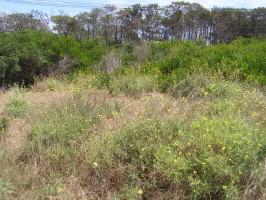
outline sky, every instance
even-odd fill
[[[57,14],[60,10],[72,15],[76,14],[83,11],[88,11],[90,8],[102,6],[106,4],[118,4],[123,7],[129,5],[140,3],[142,4],[157,3],[160,5],[164,5],[169,4],[175,0],[0,0],[0,12],[28,12],[32,10],[40,10],[51,15]],[[211,8],[215,6],[218,7],[226,7],[245,8],[266,7],[266,0],[183,0],[190,3],[195,2],[200,4],[207,8]],[[53,4],[56,2],[78,3],[82,3],[84,6],[87,2],[86,8],[74,8],[55,6],[47,6],[47,3],[51,3]],[[37,3],[38,5],[19,3],[24,1],[25,2]],[[46,4],[45,6],[42,4]],[[98,5],[91,5],[96,4]]]

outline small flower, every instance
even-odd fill
[[[93,167],[96,167],[94,168],[98,167],[98,163],[97,162],[93,162]]]
[[[139,195],[143,194],[143,190],[141,189],[139,189],[138,192]]]

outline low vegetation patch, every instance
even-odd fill
[[[10,117],[18,118],[19,117],[23,117],[27,111],[29,107],[29,105],[27,101],[25,99],[23,95],[20,91],[15,91],[9,98],[5,106],[5,110]]]
[[[224,117],[225,118],[203,118],[198,120],[187,126],[176,122],[172,122],[153,120],[138,123],[123,130],[114,136],[105,138],[99,144],[100,148],[93,158],[95,163],[99,164],[97,171],[101,174],[102,170],[121,167],[124,169],[121,175],[124,182],[120,184],[122,195],[128,196],[131,190],[127,189],[129,185],[133,186],[142,190],[141,197],[149,199],[156,199],[158,192],[165,198],[180,198],[205,199],[209,197],[215,198],[232,199],[236,199],[242,192],[241,188],[248,184],[247,180],[252,171],[258,167],[260,163],[264,161],[266,144],[264,131],[248,125],[236,119]],[[174,194],[172,190],[176,190],[179,194]],[[131,199],[138,199],[137,197]]]
[[[29,123],[29,133],[16,152],[8,152],[4,145],[0,149],[0,199],[112,199],[118,200],[175,199],[252,199],[256,200],[265,199],[266,117],[266,97],[263,88],[265,77],[263,66],[265,58],[261,53],[265,46],[265,40],[249,39],[241,39],[232,43],[213,46],[208,46],[202,43],[184,42],[152,42],[143,47],[130,44],[119,45],[110,51],[98,65],[94,61],[90,70],[80,68],[69,76],[60,79],[48,78],[34,85],[31,90],[12,89],[4,93],[7,100],[0,118],[0,133],[6,130],[8,125],[20,121]],[[138,54],[137,49],[144,52],[143,56]],[[253,49],[251,58],[248,49]]]
[[[8,119],[5,117],[0,116],[0,139],[1,137],[5,132],[8,126]]]
[[[136,76],[130,75],[132,76],[123,76],[115,78],[111,81],[110,85],[109,90],[112,94],[123,93],[130,95],[134,95],[144,93],[157,91],[158,89],[158,85],[156,77],[150,76]]]

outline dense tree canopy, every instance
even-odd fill
[[[72,17],[68,16],[56,16],[51,19],[56,24],[55,29],[61,34],[67,34],[58,28],[63,27],[69,34],[75,35],[77,39],[92,38],[99,37],[107,44],[114,43],[119,43],[127,41],[151,40],[155,40],[159,41],[164,40],[180,39],[187,40],[204,40],[209,43],[228,42],[240,36],[246,37],[257,36],[266,36],[266,8],[249,9],[215,8],[209,10],[196,3],[174,2],[167,6],[160,6],[157,4],[152,4],[144,6],[137,4],[125,9],[118,9],[113,6],[107,6],[104,8],[98,8],[88,12],[84,12]]]
[[[51,73],[59,73],[66,72],[74,66],[89,66],[100,58],[104,54],[106,45],[114,45],[109,48],[112,48],[119,44],[144,41],[182,40],[203,41],[208,44],[229,42],[240,36],[245,37],[266,37],[266,8],[246,9],[220,8],[214,8],[209,10],[196,3],[174,2],[166,6],[160,6],[156,4],[143,5],[137,4],[127,8],[122,9],[118,9],[114,6],[110,5],[103,8],[95,8],[88,12],[84,12],[80,13],[75,16],[71,16],[63,12],[50,18],[47,14],[39,11],[34,11],[26,13],[0,14],[0,87],[12,83],[20,83],[29,84],[33,83],[34,77]],[[144,60],[140,57],[146,55],[148,51],[145,45],[138,50],[139,54],[137,60]],[[120,63],[119,56],[113,51],[111,55],[112,59],[109,63]],[[264,59],[262,65],[252,66],[258,73],[262,73],[264,65]],[[122,63],[129,63],[133,59],[132,55],[125,55],[128,57]],[[123,48],[123,54],[133,48]],[[174,62],[174,67],[178,66],[179,61],[170,60]],[[171,67],[166,69],[167,72],[171,71]]]
[[[174,2],[166,6],[160,6],[157,4],[143,5],[137,4],[127,8],[122,9],[118,9],[114,6],[106,6],[103,8],[96,8],[90,11],[77,14],[76,16],[70,16],[63,13],[51,17],[50,21],[52,21],[53,27],[52,29],[58,33],[67,36],[72,36],[79,40],[90,38],[99,38],[107,44],[120,43],[127,41],[151,40],[155,40],[159,41],[164,40],[180,39],[187,40],[204,40],[209,43],[217,43],[230,41],[240,36],[246,37],[257,36],[266,36],[266,8],[246,9],[222,8],[214,8],[209,10],[196,3]],[[48,23],[49,19],[45,13],[34,11],[29,14],[18,14],[2,15],[0,18],[0,31],[4,32],[9,31],[13,31],[26,29],[45,30],[49,28]]]
[[[97,60],[98,60],[103,53],[104,49],[95,41],[89,40],[78,42],[71,37],[64,37],[53,33],[40,31],[20,31],[9,33],[0,33],[0,87],[7,86],[12,83],[16,83],[28,85],[33,83],[35,77],[47,75],[53,73],[62,73],[66,72],[75,66],[88,66],[92,64]]]

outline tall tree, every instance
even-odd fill
[[[19,31],[27,29],[36,30],[40,30],[45,31],[49,30],[48,23],[49,21],[48,16],[38,11],[33,11],[30,13],[22,13],[6,14],[2,14],[2,16],[0,16],[0,31],[3,32]]]
[[[52,17],[52,22],[53,20],[54,25],[53,29],[59,33],[57,34],[63,34],[61,35],[67,36],[72,35],[77,36],[76,34],[76,30],[79,29],[77,20],[75,18],[64,14],[65,15],[57,15]]]
[[[110,44],[113,40],[114,42],[115,24],[115,15],[116,7],[114,6],[105,6],[103,10],[103,15],[101,16],[102,28],[102,35],[104,39],[106,44]]]

